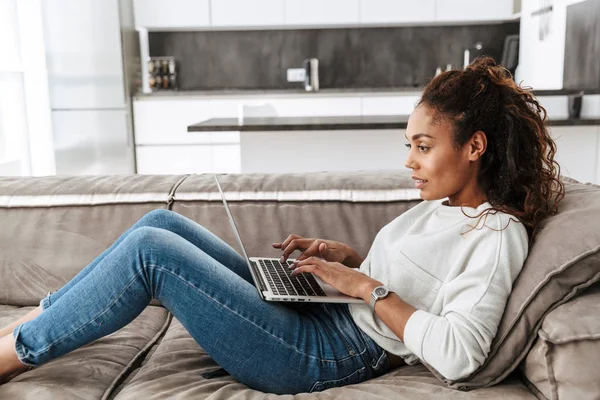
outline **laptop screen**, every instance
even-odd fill
[[[233,230],[237,240],[242,250],[244,256],[248,264],[250,264],[250,261],[243,244],[233,217],[229,208],[223,191],[217,178],[216,174],[214,174],[214,177],[221,195],[222,199],[224,205],[229,219]]]

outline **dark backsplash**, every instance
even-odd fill
[[[519,33],[519,22],[489,25],[404,27],[327,29],[232,31],[172,32],[150,32],[150,56],[174,56],[177,60],[179,90],[244,89],[285,89],[303,87],[301,82],[286,82],[286,69],[291,68],[301,68],[304,59],[315,57],[319,59],[319,74],[320,88],[384,88],[422,86],[430,80],[438,66],[443,68],[450,63],[454,69],[462,67],[464,48],[473,46],[477,42],[483,42],[482,51],[471,50],[472,57],[483,54],[489,55],[501,62],[504,39],[507,35]]]

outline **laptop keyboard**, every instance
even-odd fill
[[[259,263],[265,274],[269,284],[275,294],[280,295],[322,296],[327,296],[324,292],[312,274],[308,273],[302,273],[296,276],[291,276],[291,271],[288,267],[292,262],[287,259],[286,264],[281,264],[278,260],[260,259]]]

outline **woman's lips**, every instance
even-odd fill
[[[420,189],[424,187],[428,182],[427,180],[420,180],[416,179],[415,182],[416,188]]]

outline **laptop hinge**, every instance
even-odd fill
[[[255,263],[251,261],[252,262],[250,262],[254,270],[255,274],[257,277],[258,284],[261,291],[268,291],[267,287],[264,281],[263,280],[262,275],[259,270]]]

